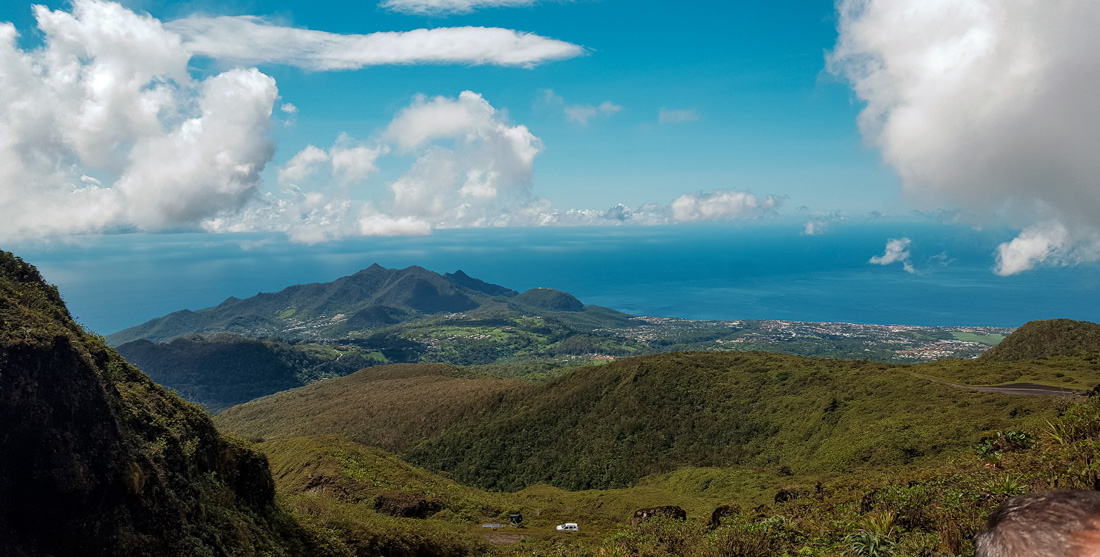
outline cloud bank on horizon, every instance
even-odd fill
[[[527,67],[586,54],[581,46],[512,30],[474,27],[423,29],[405,32],[344,35],[279,26],[256,17],[189,17],[165,23],[103,0],[75,0],[71,12],[33,7],[44,46],[27,52],[17,46],[17,30],[6,22],[0,28],[0,133],[0,238],[10,240],[90,233],[203,229],[210,232],[279,231],[298,242],[314,243],[351,236],[428,234],[434,228],[477,226],[640,223],[659,224],[684,220],[670,206],[559,211],[533,193],[533,164],[544,145],[526,126],[513,123],[479,94],[468,90],[455,97],[418,97],[397,113],[386,129],[362,141],[342,132],[327,149],[309,145],[277,170],[277,189],[266,191],[260,174],[273,159],[272,120],[279,94],[274,78],[241,64],[281,64],[315,71],[356,69],[377,64],[484,64]],[[729,218],[752,215],[756,197],[742,192],[717,192],[698,201],[700,214]],[[374,195],[364,194],[364,182],[378,173],[380,161],[390,154],[415,158],[408,170]],[[608,101],[596,106],[572,105],[563,110],[569,119],[582,125],[595,116],[613,114],[622,108]],[[191,75],[187,66],[198,55],[232,68],[202,79]],[[739,195],[744,206],[732,211],[722,199],[729,194]],[[283,103],[279,109],[291,119],[301,115],[293,104]],[[467,2],[474,7],[495,2]]]
[[[827,62],[831,71],[847,78],[864,105],[858,121],[865,138],[881,151],[885,161],[895,169],[909,198],[924,203],[948,202],[959,208],[970,220],[1006,219],[1024,229],[1017,238],[998,247],[996,273],[1007,276],[1043,265],[1059,265],[1100,260],[1100,102],[1100,37],[1094,26],[1100,19],[1100,4],[1092,0],[1069,0],[1053,3],[1016,0],[929,1],[910,3],[879,0],[840,0],[839,39]]]

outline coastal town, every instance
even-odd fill
[[[890,325],[764,320],[703,321],[647,316],[642,316],[635,327],[602,330],[606,334],[671,350],[742,351],[767,351],[826,357],[897,362],[931,361],[946,358],[968,359],[977,357],[1012,332],[1013,328],[977,326],[930,327],[906,325]]]

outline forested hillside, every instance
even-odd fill
[[[1049,320],[1028,322],[1017,330],[1004,341],[980,356],[983,360],[1003,362],[1038,359],[1058,356],[1095,355],[1100,351],[1100,324],[1066,319]]]
[[[460,482],[495,489],[514,490],[542,482],[572,490],[630,486],[644,476],[675,470],[679,466],[748,466],[781,468],[806,473],[840,473],[865,468],[920,464],[967,448],[981,438],[1008,426],[1041,423],[1055,414],[1051,399],[972,392],[929,380],[921,375],[937,375],[940,364],[897,366],[868,362],[831,360],[762,353],[687,353],[644,356],[583,368],[545,384],[517,384],[495,379],[465,380],[457,368],[373,368],[339,380],[323,382],[231,408],[215,418],[220,427],[251,436],[274,437],[338,433],[359,441],[405,453],[410,461],[449,473]],[[941,375],[957,374],[954,368],[946,367]]]
[[[253,339],[225,333],[207,337],[183,336],[161,344],[146,340],[131,341],[116,348],[131,363],[137,366],[159,384],[169,386],[185,399],[199,403],[211,413],[272,393],[306,385],[321,379],[342,376],[385,361],[384,352],[363,349],[356,346],[325,345],[313,343],[293,343],[271,339]]]
[[[139,339],[163,341],[190,334],[233,333],[252,338],[276,337],[284,339],[328,339],[367,338],[379,329],[432,316],[467,313],[515,316],[545,314],[572,327],[589,328],[621,325],[630,321],[630,316],[604,308],[585,306],[569,294],[549,289],[536,289],[520,294],[512,290],[473,278],[460,271],[441,275],[416,266],[400,269],[387,269],[375,264],[354,274],[330,282],[290,286],[276,293],[261,293],[247,299],[229,298],[217,306],[194,311],[182,310],[110,335],[106,338],[113,347]]]

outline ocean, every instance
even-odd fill
[[[1100,321],[1100,274],[1096,265],[1040,269],[1005,278],[992,273],[996,245],[1013,237],[1012,232],[921,223],[833,223],[825,234],[808,236],[797,223],[760,222],[739,225],[439,230],[426,237],[359,238],[310,246],[294,244],[273,235],[138,234],[86,237],[70,242],[5,247],[40,268],[47,280],[57,285],[77,320],[97,333],[108,334],[181,309],[199,309],[217,304],[230,296],[242,298],[296,284],[329,281],[377,263],[393,269],[416,265],[441,273],[462,270],[474,277],[521,291],[533,287],[550,287],[570,292],[585,303],[606,306],[631,314],[713,320],[766,319],[887,324],[1018,326],[1029,320],[1061,317]],[[888,238],[910,238],[912,274],[899,265],[872,265],[869,258],[882,254]]]

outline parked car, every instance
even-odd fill
[[[565,523],[560,525],[555,528],[559,531],[563,531],[578,532],[578,523]]]

